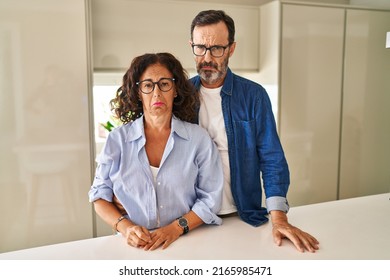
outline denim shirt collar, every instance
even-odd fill
[[[229,67],[227,70],[227,73],[224,82],[221,92],[223,93],[231,96],[233,93],[233,74]]]

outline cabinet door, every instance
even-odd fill
[[[130,1],[124,0],[95,0],[91,2],[92,13],[94,69],[98,71],[125,71],[134,57],[149,52],[170,52],[176,56],[187,70],[193,71],[195,67],[192,51],[189,44],[190,36],[190,27],[192,19],[201,11],[207,9],[223,9],[235,20],[237,45],[234,55],[229,62],[231,69],[246,71],[257,71],[259,66],[259,10],[257,6],[239,5],[229,5],[215,1],[209,1],[209,3],[194,1],[152,1],[134,0]]]
[[[344,9],[284,4],[282,8],[282,33],[280,99],[280,134],[282,143],[284,147],[291,174],[291,183],[288,197],[290,204],[294,206],[332,200],[337,199],[338,167],[340,128],[340,111],[341,101]]]
[[[340,178],[340,198],[346,198],[388,192],[390,191],[390,73],[390,49],[385,49],[386,32],[390,31],[390,12],[380,11],[354,10],[347,10],[346,26],[344,88],[343,114],[342,121],[342,140]]]
[[[92,208],[87,195],[91,182],[89,131],[87,48],[85,2],[78,0],[36,0],[1,0],[0,5],[0,185],[0,253],[8,251],[92,237]]]

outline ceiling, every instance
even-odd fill
[[[350,5],[354,5],[358,6],[385,9],[390,9],[390,0],[286,0],[292,2],[309,2],[319,4],[329,4]],[[182,2],[196,2],[215,3],[222,4],[220,3],[229,4],[244,5],[259,6],[266,3],[271,2],[276,0],[175,0]],[[157,1],[168,1],[166,0],[154,0]]]

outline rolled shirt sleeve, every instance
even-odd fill
[[[289,205],[287,199],[284,197],[277,196],[273,196],[266,199],[266,205],[268,213],[271,211],[276,210],[282,211],[286,213],[289,211]]]
[[[112,182],[110,178],[110,172],[112,164],[112,160],[103,160],[104,155],[103,154],[98,157],[97,162],[97,166],[93,183],[90,190],[88,194],[89,196],[89,202],[93,202],[99,199],[103,199],[107,201],[112,202],[113,196],[113,186]]]

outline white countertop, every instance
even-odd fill
[[[0,260],[30,259],[47,260],[146,260],[150,259],[157,260],[282,260],[390,260],[390,193],[382,194],[290,208],[289,219],[290,223],[310,233],[320,241],[320,249],[315,253],[299,253],[289,241],[285,240],[280,248],[273,243],[271,231],[271,223],[255,228],[243,222],[237,217],[225,218],[222,226],[203,226],[178,239],[165,250],[145,251],[128,246],[121,235],[94,238],[40,247],[0,254]]]

